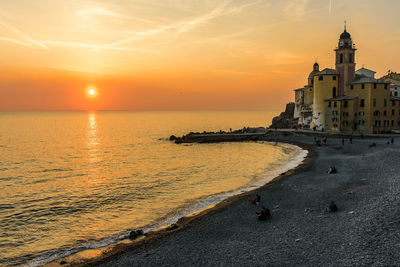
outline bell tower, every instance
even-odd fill
[[[345,21],[344,32],[340,36],[338,47],[334,50],[336,53],[336,69],[339,73],[338,90],[338,96],[344,95],[345,91],[346,82],[353,80],[355,76],[355,53],[356,49],[352,42],[351,35],[347,32],[346,25]]]

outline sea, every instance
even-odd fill
[[[158,111],[145,112],[117,111],[72,111],[48,112],[40,111],[30,112],[21,111],[17,112],[0,112],[0,266],[22,265],[39,266],[84,250],[104,247],[127,238],[132,229],[142,229],[146,232],[175,222],[180,218],[193,212],[204,209],[231,196],[260,187],[281,173],[298,165],[306,155],[305,151],[296,146],[280,143],[254,142],[202,144],[175,144],[167,139],[172,135],[180,136],[190,132],[217,131],[269,125],[276,112],[256,111],[178,111],[174,112]]]

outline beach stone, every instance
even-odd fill
[[[169,230],[167,231],[171,231],[174,230],[178,228],[178,225],[177,224],[173,224],[165,229]]]
[[[144,234],[142,230],[134,230],[130,232],[129,237],[132,241],[133,240],[143,235]]]
[[[170,141],[176,140],[177,137],[175,135],[171,135],[169,138]]]

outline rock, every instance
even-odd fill
[[[287,129],[297,128],[298,119],[296,118],[295,120],[294,115],[294,103],[288,103],[284,112],[283,112],[278,116],[273,118],[270,128],[274,128]]]
[[[140,230],[134,230],[130,232],[129,237],[132,241],[133,240],[143,235],[144,234],[142,230],[138,229]]]
[[[175,135],[171,135],[169,138],[170,141],[173,141],[177,139],[177,137]]]
[[[178,227],[178,225],[177,224],[173,224],[166,228],[167,231],[171,231],[177,229]]]

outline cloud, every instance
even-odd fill
[[[137,51],[154,54],[158,54],[157,53],[151,50],[137,48],[131,47],[120,47],[116,46],[110,47],[105,47],[101,44],[86,43],[71,41],[66,41],[46,40],[39,40],[42,42],[47,45],[52,46],[61,46],[72,47],[83,48],[94,49],[101,48],[105,50],[129,51]]]
[[[309,2],[309,0],[288,0],[288,1],[285,5],[283,10],[285,15],[289,17],[295,17],[300,16],[304,14],[306,10],[306,8]]]
[[[15,27],[5,22],[0,19],[0,26],[2,26],[12,32],[16,34],[23,39],[21,40],[19,40],[6,37],[2,37],[1,36],[2,40],[11,41],[18,44],[22,45],[31,44],[35,46],[39,47],[43,49],[49,50],[49,47],[44,44],[41,42],[33,38],[21,31]]]
[[[33,44],[31,43],[25,42],[18,40],[6,37],[0,37],[0,40],[5,41],[11,42],[17,44],[24,46],[33,46]]]
[[[230,6],[232,3],[232,1],[226,1],[221,4],[209,12],[197,17],[190,19],[181,21],[177,21],[173,23],[162,25],[143,31],[135,32],[130,36],[126,38],[107,44],[106,44],[101,47],[92,49],[91,52],[97,51],[103,49],[109,49],[116,46],[120,46],[129,43],[162,33],[168,31],[173,31],[177,34],[182,34],[192,30],[203,24],[204,24],[218,17],[225,15],[242,12],[245,9],[261,2],[263,2],[260,0],[238,6]]]
[[[118,17],[125,16],[121,14],[104,8],[102,7],[92,7],[94,8],[89,8],[78,10],[76,13],[81,17],[85,19],[89,19],[94,16],[99,16],[114,17]]]

